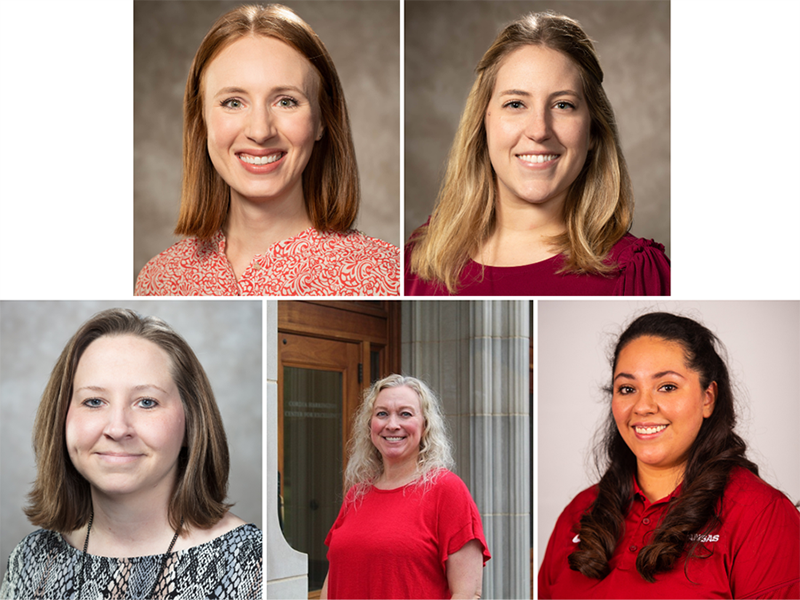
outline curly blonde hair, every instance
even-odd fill
[[[425,486],[433,483],[442,470],[453,468],[452,445],[442,413],[440,401],[434,392],[422,381],[414,377],[392,374],[374,383],[364,394],[364,398],[356,414],[352,436],[348,444],[349,459],[345,474],[345,489],[354,488],[353,500],[365,494],[384,471],[382,456],[371,441],[370,425],[374,404],[380,392],[385,389],[405,386],[414,391],[418,396],[424,421],[417,466],[416,484]]]

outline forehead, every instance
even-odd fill
[[[422,411],[419,398],[416,392],[408,386],[398,386],[384,389],[377,395],[374,405],[375,408],[382,407],[410,406],[414,408],[418,411]]]
[[[203,89],[206,94],[214,94],[222,88],[231,87],[243,88],[248,91],[259,92],[282,86],[293,86],[304,90],[310,94],[317,89],[318,75],[316,70],[307,59],[292,47],[276,38],[252,35],[247,35],[228,45],[207,65],[203,74]]]
[[[102,381],[138,384],[149,382],[150,383],[173,383],[170,370],[172,362],[170,356],[156,343],[134,335],[102,336],[88,345],[77,364],[74,380],[76,387],[82,383],[100,385]]]
[[[668,367],[673,369],[680,368],[686,368],[686,359],[684,347],[678,342],[653,336],[644,336],[635,339],[627,344],[620,352],[618,357],[616,371],[633,371],[637,370],[646,371],[658,371]]]
[[[530,92],[551,93],[557,91],[572,90],[582,94],[582,86],[579,69],[568,56],[558,51],[543,46],[533,45],[527,45],[512,52],[501,61],[495,83],[494,94],[507,90],[514,89]]]

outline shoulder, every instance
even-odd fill
[[[664,246],[652,240],[636,237],[628,233],[613,246],[609,254],[609,261],[617,264],[620,272],[620,276],[615,291],[615,295],[670,295],[670,261],[665,252]]]
[[[762,510],[772,505],[783,506],[790,508],[792,512],[797,512],[792,503],[783,493],[776,489],[748,470],[740,467],[735,467],[731,472],[724,494],[723,502],[727,503],[733,508],[737,507],[757,511]]]
[[[187,273],[199,267],[208,257],[216,254],[219,250],[220,239],[224,239],[222,232],[218,232],[211,240],[201,240],[195,237],[186,238],[177,242],[148,261],[137,276],[135,295],[149,295],[170,293],[169,287],[182,278]]]
[[[578,493],[562,512],[559,521],[564,519],[572,523],[579,521],[581,517],[591,506],[597,497],[598,493],[598,486],[594,485]]]
[[[62,537],[59,533],[49,530],[43,529],[39,529],[27,535],[16,547],[14,552],[23,552],[35,554],[44,550],[49,550],[57,546],[63,546],[65,543]]]
[[[356,230],[351,230],[344,232],[316,232],[321,243],[331,250],[348,255],[371,257],[377,261],[388,260],[399,263],[399,249],[386,241],[368,236]]]

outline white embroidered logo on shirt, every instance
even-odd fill
[[[580,541],[579,535],[577,534],[576,534],[572,541],[574,543],[579,543]]]
[[[692,534],[689,539],[693,542],[698,541],[702,543],[715,542],[719,541],[719,534],[713,535],[708,535]]]

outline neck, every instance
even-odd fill
[[[229,213],[224,227],[228,246],[242,252],[248,252],[251,257],[264,252],[271,246],[285,239],[291,238],[312,226],[306,210],[301,182],[298,186],[283,196],[265,201],[255,201],[244,197],[231,189],[231,201]]]
[[[383,464],[383,473],[376,483],[380,488],[391,489],[405,485],[416,479],[417,469],[417,456],[398,463],[384,459]]]
[[[509,200],[499,193],[496,208],[496,225],[489,238],[480,250],[480,255],[477,261],[488,266],[516,266],[535,263],[554,256],[559,252],[552,245],[552,237],[565,233],[566,227],[563,217],[563,199],[558,199],[540,204],[534,204],[514,198]]]
[[[650,502],[654,502],[663,499],[674,491],[682,481],[685,470],[685,463],[677,467],[661,468],[656,468],[639,462],[637,465],[637,480],[641,490]]]
[[[165,553],[175,533],[168,519],[168,497],[154,497],[145,499],[140,497],[119,499],[107,496],[92,489],[92,502],[94,515],[89,540],[88,552],[95,555],[115,557],[131,557]],[[84,526],[73,539],[82,549],[88,526]]]

